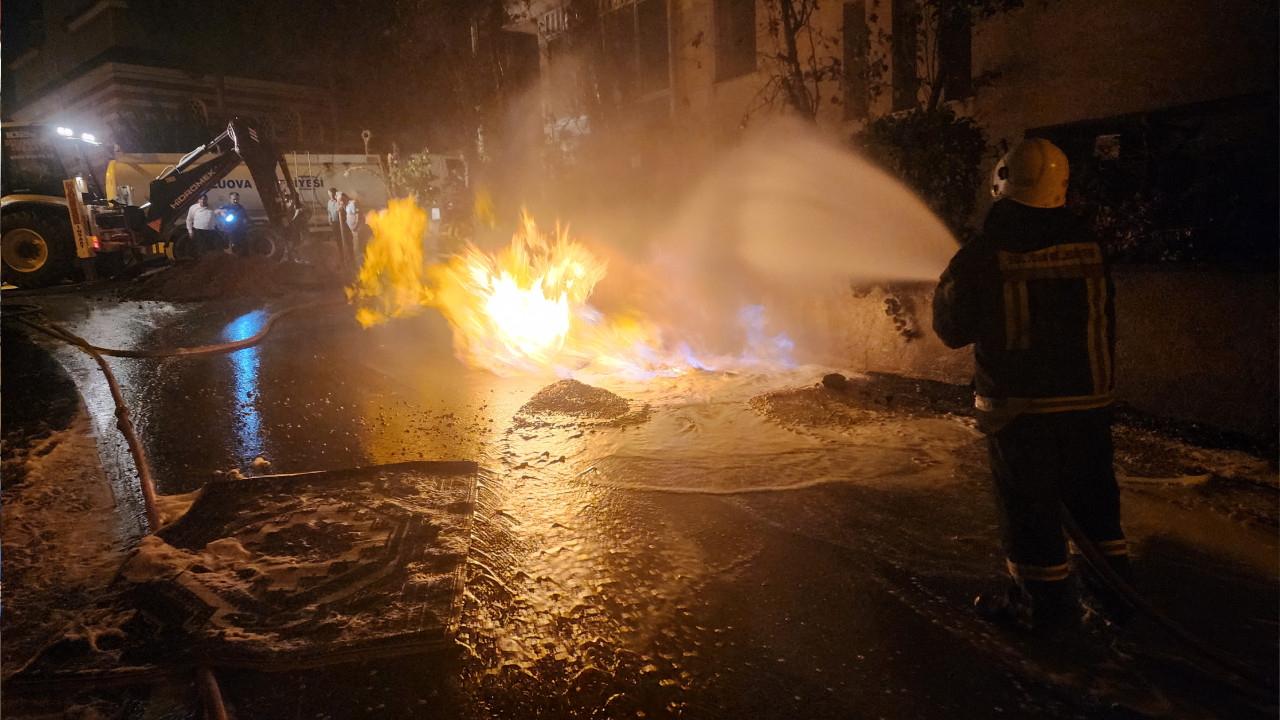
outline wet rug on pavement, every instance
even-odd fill
[[[79,616],[13,679],[18,682],[101,678],[175,669],[198,662],[227,667],[300,667],[426,651],[448,642],[456,629],[470,535],[478,467],[472,462],[413,462],[345,470],[218,480],[206,486],[183,517],[146,539],[121,567],[110,600]]]

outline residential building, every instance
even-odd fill
[[[570,153],[564,130],[608,132],[638,139],[649,155],[666,148],[686,157],[730,145],[744,127],[761,117],[799,107],[822,129],[844,138],[876,117],[942,101],[981,124],[994,147],[1015,143],[1029,132],[1092,121],[1101,130],[1144,113],[1240,118],[1258,124],[1274,116],[1277,81],[1277,11],[1268,0],[1246,0],[1226,8],[1193,0],[1050,0],[991,15],[941,16],[920,0],[853,0],[817,3],[800,27],[782,9],[813,6],[801,0],[541,0],[519,6],[529,11],[507,29],[537,35],[541,58],[544,119],[548,134]]]
[[[148,20],[150,4],[136,0],[45,0],[23,34],[22,44],[7,42],[18,46],[18,54],[4,63],[11,90],[6,116],[17,121],[47,121],[71,126],[132,152],[180,152],[212,137],[233,116],[251,116],[268,129],[285,149],[329,149],[334,139],[335,110],[327,90],[302,83],[257,78],[227,70],[225,62],[213,63],[218,56],[217,42],[194,46],[185,35],[155,31],[156,23]]]

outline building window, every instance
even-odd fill
[[[499,50],[503,72],[503,82],[508,84],[513,90],[522,91],[532,86],[539,80],[541,73],[538,36],[532,33],[504,31],[499,34]]]
[[[670,85],[670,51],[666,0],[602,0],[602,47],[606,70],[619,101],[668,89]]]
[[[715,39],[715,77],[718,82],[754,72],[757,65],[757,37],[755,0],[714,0]]]
[[[866,20],[866,0],[856,0],[843,3],[843,53],[844,116],[845,120],[856,119],[865,119],[869,114],[868,78],[869,30]]]
[[[569,28],[569,8],[567,4],[562,6],[553,8],[539,16],[537,20],[538,29],[541,36],[549,41],[566,33]],[[476,27],[473,24],[473,35]]]
[[[891,38],[892,46],[892,107],[895,112],[916,107],[918,103],[918,43],[919,13],[917,0],[892,0]]]
[[[942,84],[942,99],[947,100],[963,99],[973,95],[972,76],[972,52],[971,19],[968,11],[961,10],[954,12],[946,12],[939,17],[937,45],[938,69],[936,81]]]

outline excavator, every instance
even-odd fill
[[[269,221],[265,232],[258,236],[260,253],[287,258],[307,230],[307,211],[286,163],[269,137],[248,118],[234,118],[220,135],[183,156],[181,160],[150,182],[149,202],[139,207],[107,199],[93,169],[104,159],[95,138],[65,128],[39,124],[3,125],[3,196],[0,200],[0,273],[6,283],[25,288],[51,285],[81,275],[90,280],[98,275],[99,259],[113,258],[115,267],[126,266],[148,256],[181,257],[195,252],[180,220],[197,200],[243,161],[257,186]]]

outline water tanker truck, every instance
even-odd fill
[[[389,198],[385,177],[386,171],[378,156],[359,154],[329,154],[305,152],[286,152],[283,156],[303,203],[309,207],[310,231],[323,235],[329,234],[327,215],[328,189],[337,188],[356,201],[363,211],[384,209]],[[140,204],[148,202],[149,182],[180,161],[182,155],[158,153],[116,153],[108,166],[105,177],[107,197],[125,204]],[[461,155],[431,154],[426,156],[432,178],[434,204],[428,209],[433,219],[432,232],[439,232],[442,218],[447,217],[449,207],[466,202],[467,166]],[[235,168],[209,189],[209,205],[216,208],[226,202],[231,192],[237,192],[256,229],[263,227],[269,222],[258,185],[245,165]]]

